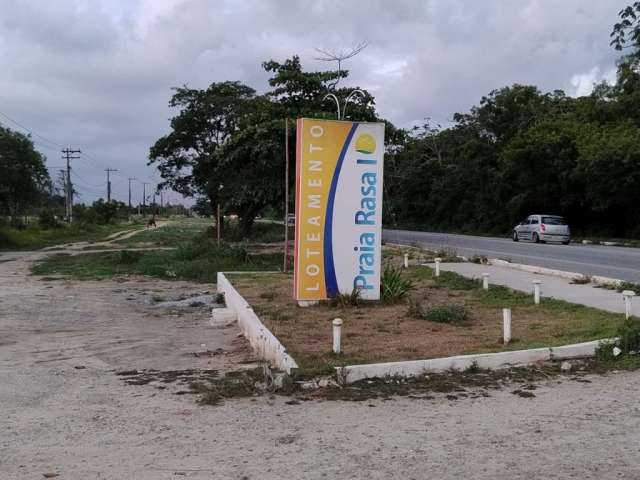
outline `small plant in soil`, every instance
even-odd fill
[[[388,265],[384,270],[381,279],[381,298],[384,303],[394,303],[403,299],[410,291],[414,289],[414,284],[411,280],[404,277],[400,269]]]

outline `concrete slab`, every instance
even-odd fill
[[[489,283],[495,285],[502,285],[522,292],[531,293],[533,303],[533,280],[542,280],[541,293],[542,298],[553,298],[617,313],[625,313],[625,308],[623,298],[620,292],[596,287],[592,284],[579,285],[570,283],[570,280],[556,276],[538,274],[502,267],[469,263],[441,263],[440,268],[444,271],[452,271],[468,278],[482,279],[482,273],[490,273]],[[640,314],[640,298],[633,303],[634,311],[636,315]]]

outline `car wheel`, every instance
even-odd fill
[[[519,240],[519,239],[517,231],[514,230],[513,232],[512,239],[514,242],[518,242]]]
[[[532,236],[532,241],[535,243],[540,243],[540,240],[538,234],[534,232]]]
[[[562,244],[565,245],[569,245],[570,241],[563,241]]]

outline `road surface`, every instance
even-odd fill
[[[399,230],[384,230],[383,239],[388,242],[407,244],[428,248],[455,250],[458,255],[471,256],[476,255],[507,260],[519,263],[590,275],[600,275],[632,282],[640,283],[640,249],[635,248],[572,244],[567,246],[559,244],[538,244],[526,242],[514,242],[510,239]]]

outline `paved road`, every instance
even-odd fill
[[[453,249],[460,255],[470,256],[478,255],[509,260],[514,262],[556,269],[590,275],[600,275],[640,283],[640,249],[636,248],[585,245],[537,244],[525,242],[513,242],[509,239],[398,230],[384,230],[383,237],[387,242],[410,244],[428,248]]]

